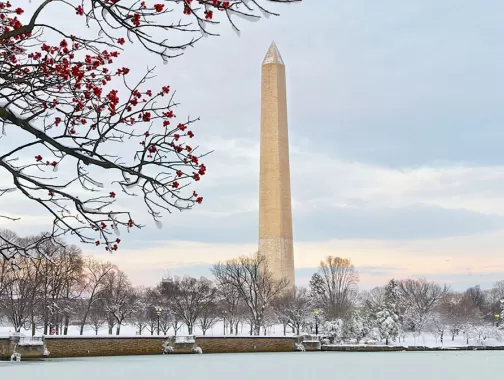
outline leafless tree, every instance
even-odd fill
[[[160,316],[160,328],[161,332],[165,335],[167,335],[169,330],[173,327],[174,323],[174,317],[175,319],[173,312],[167,309],[164,309]],[[178,330],[180,328],[177,328],[177,332]]]
[[[477,285],[467,289],[464,294],[465,297],[471,300],[472,304],[476,306],[477,307],[479,311],[483,312],[485,308],[486,304],[485,296],[483,290],[479,287],[481,286]]]
[[[131,316],[130,321],[137,327],[139,335],[142,335],[144,329],[148,329],[149,325],[149,318],[148,313],[152,306],[149,302],[148,295],[150,289],[141,286],[134,289],[138,297],[137,302],[137,306],[133,312]]]
[[[152,336],[157,330],[157,323],[158,317],[156,311],[156,307],[160,307],[163,309],[160,318],[160,325],[161,331],[163,328],[163,322],[171,320],[166,318],[170,313],[168,309],[168,305],[165,298],[161,293],[161,289],[159,286],[155,288],[146,288],[144,295],[144,307],[143,311],[144,317],[147,322],[147,329]]]
[[[295,330],[297,335],[299,335],[301,328],[305,326],[312,317],[313,313],[313,307],[310,295],[307,289],[303,287],[296,287],[293,293],[288,293],[278,298],[274,303],[274,308],[279,317],[280,320],[285,320],[287,325],[291,326]]]
[[[358,290],[359,276],[353,265],[349,259],[329,256],[325,261],[321,261],[318,272],[313,275],[310,281],[310,286],[312,294],[317,305],[329,319],[346,318],[351,310],[358,294]]]
[[[96,302],[92,303],[88,315],[88,320],[87,324],[91,326],[96,335],[98,335],[100,328],[107,322],[107,318],[108,314],[105,309],[101,299]],[[111,333],[110,331],[109,329],[109,333]]]
[[[138,307],[138,295],[124,272],[120,270],[113,271],[110,271],[106,276],[104,289],[101,297],[104,308],[108,315],[109,331],[111,335],[113,326],[116,325],[116,335],[120,335],[120,330],[125,321],[131,316]]]
[[[451,340],[453,341],[455,337],[465,326],[481,324],[482,320],[482,315],[479,308],[470,294],[466,293],[461,294],[452,292],[450,293],[446,293],[440,300],[436,309],[438,310],[442,317],[451,334]]]
[[[230,335],[238,333],[238,326],[243,317],[245,305],[243,300],[240,295],[239,291],[234,287],[228,284],[218,284],[219,310],[222,318],[226,325],[224,328],[228,327]]]
[[[83,262],[80,249],[74,246],[66,246],[62,241],[58,241],[56,245],[53,241],[47,240],[40,246],[35,266],[41,280],[37,298],[40,309],[41,317],[45,335],[53,326],[59,335],[68,333],[68,326],[71,314],[73,314],[74,306],[79,299],[84,287],[82,272],[83,272]]]
[[[204,310],[212,305],[215,300],[216,294],[216,290],[211,281],[204,277],[198,279],[187,276],[181,278],[176,277],[170,282],[163,282],[162,293],[166,298],[169,303],[170,310],[177,315],[179,319],[185,323],[188,329],[188,333],[192,334],[197,320],[203,315]]]
[[[485,292],[485,296],[488,309],[488,313],[491,320],[493,324],[499,326],[504,319],[504,281],[500,281],[495,283],[493,287]],[[494,317],[497,315],[501,315],[499,318]]]
[[[442,286],[433,282],[429,282],[424,278],[419,279],[410,279],[402,280],[397,282],[402,305],[405,309],[405,318],[413,330],[420,334],[424,326],[427,324],[429,316],[442,297],[447,293],[448,289],[446,286]]]
[[[174,336],[177,336],[178,331],[181,329],[183,323],[179,315],[174,312],[171,312],[171,320],[170,318],[171,324],[171,328],[173,328],[174,332]]]
[[[248,307],[250,313],[251,329],[254,335],[260,335],[260,331],[264,318],[266,310],[271,304],[275,298],[279,296],[289,287],[289,283],[287,279],[276,280],[268,269],[266,257],[261,254],[257,253],[251,256],[243,256],[237,259],[215,264],[212,269],[212,272],[215,277],[219,287],[229,286],[235,289]]]
[[[12,280],[12,276],[10,276],[11,271],[12,267],[11,267],[10,263],[4,260],[0,260],[0,299],[3,297],[8,286]]]
[[[385,287],[375,287],[369,291],[365,291],[361,292],[360,296],[363,302],[365,309],[370,312],[376,312],[384,309],[386,304],[386,300]]]
[[[206,335],[206,332],[216,324],[220,317],[218,310],[217,304],[215,300],[207,303],[206,307],[202,309],[202,311],[198,319],[197,323],[201,330],[203,335]]]
[[[17,262],[18,268],[9,267],[4,276],[6,277],[3,295],[0,299],[0,309],[2,313],[12,325],[16,332],[20,332],[23,327],[28,327],[34,306],[36,290],[39,284],[37,274],[31,262],[32,258],[22,258]]]
[[[112,66],[127,42],[136,42],[140,52],[156,55],[164,63],[183,54],[186,48],[194,46],[202,36],[219,35],[212,29],[220,22],[212,15],[219,13],[238,31],[234,17],[256,20],[263,14],[273,14],[265,9],[264,2],[288,3],[298,0],[250,0],[222,1],[204,0],[196,2],[172,0],[153,4],[148,1],[130,1],[84,0],[77,5],[67,1],[47,0],[30,4],[25,1],[11,0],[14,5],[0,7],[0,57],[0,98],[0,125],[5,138],[12,137],[21,138],[23,142],[1,143],[4,150],[0,152],[0,166],[2,180],[11,179],[10,184],[3,181],[0,197],[16,191],[53,218],[53,228],[42,240],[70,232],[79,237],[83,243],[102,243],[109,249],[118,249],[110,231],[125,228],[140,227],[127,207],[121,208],[114,203],[113,184],[126,196],[135,195],[134,190],[139,191],[154,220],[159,224],[162,214],[190,208],[202,198],[191,191],[181,191],[207,169],[197,160],[203,156],[177,140],[193,136],[192,131],[183,131],[197,119],[188,119],[183,128],[169,125],[176,104],[167,85],[154,89],[146,88],[145,82],[153,78],[153,70],[149,70],[139,82],[133,83],[126,79],[130,68]],[[0,255],[8,259],[38,248],[38,241],[25,246],[0,237],[4,243],[0,248]],[[128,139],[144,142],[138,149],[130,149],[135,162],[125,162],[122,152]],[[58,29],[51,17],[77,18],[65,28]],[[63,176],[48,171],[62,167],[65,171]],[[75,192],[76,185],[87,191],[77,196]],[[2,215],[3,219],[17,220],[17,215]],[[28,163],[20,157],[34,157],[35,161]]]
[[[104,262],[96,260],[91,257],[86,257],[83,262],[84,268],[84,307],[82,311],[80,327],[80,335],[83,335],[84,327],[87,323],[87,319],[92,307],[99,299],[104,290],[107,274],[112,271],[116,271],[117,267],[109,262]]]

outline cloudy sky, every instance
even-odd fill
[[[240,38],[226,25],[221,25],[221,37],[208,38],[165,66],[157,64],[158,79],[173,86],[182,105],[178,113],[202,117],[195,131],[203,148],[216,150],[206,161],[209,173],[196,189],[205,196],[203,205],[190,212],[167,215],[161,231],[145,216],[146,229],[127,237],[120,251],[106,256],[101,249],[83,246],[84,252],[117,263],[135,283],[154,284],[165,274],[208,275],[212,262],[254,252],[257,246],[260,108],[260,64],[271,41],[275,40],[286,64],[287,80],[295,250],[298,283],[305,285],[321,259],[330,254],[350,258],[360,272],[362,287],[384,284],[390,277],[422,276],[460,288],[478,283],[485,287],[504,278],[504,131],[504,44],[503,1],[412,0],[407,2],[395,0],[371,1],[305,0],[302,4],[269,7],[282,14],[256,23],[241,22]],[[26,201],[18,212],[25,220],[12,225],[0,223],[21,233],[44,229],[44,222]],[[123,57],[132,69],[143,70],[154,58],[133,47]],[[2,198],[0,210],[7,208]]]

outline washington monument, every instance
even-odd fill
[[[259,224],[259,253],[266,257],[269,269],[277,279],[286,277],[292,288],[295,283],[293,245],[290,176],[287,111],[285,65],[274,41],[270,46],[262,63],[261,106],[260,166]]]

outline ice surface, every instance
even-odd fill
[[[504,362],[500,351],[478,351],[460,352],[446,351],[444,352],[415,352],[337,353],[333,352],[307,353],[300,352],[286,353],[204,355],[173,355],[64,359],[47,359],[43,361],[14,363],[0,362],[0,373],[2,378],[11,379],[38,379],[67,380],[70,373],[72,380],[109,379],[133,380],[163,377],[168,372],[173,376],[183,379],[230,380],[284,379],[295,380],[321,378],[337,378],[347,380],[446,380],[499,379],[504,370]],[[244,371],[244,367],[254,369]]]

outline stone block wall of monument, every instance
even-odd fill
[[[259,252],[265,255],[268,261],[268,266],[276,278],[287,278],[293,287],[295,279],[294,272],[293,242],[290,179],[289,150],[285,66],[276,45],[272,43],[264,59],[262,66],[261,101],[261,143],[260,166],[259,227]]]

